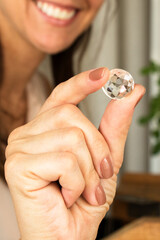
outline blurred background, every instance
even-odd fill
[[[110,69],[115,68],[122,68],[131,73],[137,83],[144,85],[147,91],[145,96],[136,109],[126,145],[124,162],[118,178],[118,184],[116,197],[109,212],[103,221],[101,225],[97,239],[108,236],[115,231],[136,220],[143,217],[144,221],[150,221],[150,218],[160,217],[160,13],[160,0],[107,0],[95,20],[89,45],[84,55],[81,67],[81,71],[97,67],[106,66]],[[89,96],[80,104],[80,108],[89,119],[98,127],[99,123],[109,99],[103,93],[101,89],[99,91]],[[49,80],[52,78],[48,66],[49,59],[46,59],[41,66],[41,71],[47,72]],[[75,54],[75,73],[78,72],[77,58],[79,53]],[[152,238],[146,238],[149,239],[160,239],[160,233],[154,238],[152,230]],[[114,239],[131,239],[128,234],[128,238],[111,238]],[[143,237],[145,234],[145,229],[143,229]],[[146,226],[143,221],[142,227]]]
[[[83,61],[83,65],[82,69],[86,70],[95,67],[106,66],[110,69],[115,68],[122,68],[130,72],[134,78],[136,83],[142,84],[146,87],[147,91],[146,95],[142,102],[139,105],[136,110],[126,145],[125,160],[123,166],[123,171],[160,173],[160,155],[154,156],[149,154],[150,140],[149,130],[147,125],[140,125],[137,120],[142,116],[146,115],[149,109],[149,98],[157,93],[157,85],[155,77],[151,74],[150,76],[145,76],[141,74],[141,69],[148,65],[151,60],[160,64],[160,0],[119,0],[117,6],[117,1],[111,1],[107,4],[110,8],[108,12],[109,14],[106,32],[104,36],[100,26],[104,24],[104,16],[106,13],[106,6],[104,6],[97,17],[93,31],[93,33],[88,50]],[[88,105],[93,107],[93,111],[86,112],[86,114],[97,127],[98,125],[106,105],[107,100],[101,90],[100,91],[88,97],[88,98],[83,105]],[[98,47],[100,41],[100,37],[103,37],[100,53],[97,52],[95,57],[95,52]],[[96,104],[98,109],[94,109]]]

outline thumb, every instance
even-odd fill
[[[53,90],[51,94],[43,105],[39,113],[40,114],[50,109],[59,105],[66,104],[72,104],[76,105],[90,94],[98,90],[103,86],[104,86],[109,76],[109,71],[106,67],[102,67],[102,68],[95,69],[84,72],[83,72],[60,84]]]
[[[105,111],[101,121],[99,129],[102,134],[106,140],[107,142],[112,156],[115,173],[117,174],[122,163],[123,159],[124,146],[128,132],[132,119],[135,107],[137,104],[141,99],[145,93],[145,89],[143,86],[136,84],[134,89],[131,94],[130,94],[126,97],[120,100],[112,100],[108,105]]]

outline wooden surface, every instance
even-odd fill
[[[108,237],[101,239],[104,240],[160,240],[160,218],[151,218],[147,217],[145,218],[141,218],[137,220],[136,220],[129,224],[112,234]]]
[[[127,173],[129,174],[124,174],[122,178],[121,179],[120,184],[117,190],[117,196],[129,196],[144,200],[145,199],[146,200],[160,202],[160,193],[159,189],[160,185],[160,175],[146,174],[139,174]]]
[[[111,218],[121,220],[127,223],[128,222],[132,221],[142,216],[150,216],[159,217],[160,213],[160,175],[145,174],[127,173],[122,176],[120,183],[117,190],[116,196],[112,205]]]

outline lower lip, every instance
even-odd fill
[[[58,26],[64,27],[70,25],[72,22],[73,24],[73,22],[78,15],[78,13],[81,11],[76,11],[75,15],[70,19],[64,20],[57,19],[53,17],[50,17],[48,16],[39,9],[36,4],[34,4],[39,13],[42,15],[45,20],[53,25]]]

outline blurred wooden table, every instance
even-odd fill
[[[104,240],[160,240],[160,218],[145,217],[134,221],[112,234],[108,237],[101,239]]]
[[[155,217],[159,217],[160,215],[160,175],[142,174],[127,173],[122,176],[122,177],[120,181],[119,187],[118,187],[115,199],[112,205],[112,210],[111,217],[114,219],[118,219],[123,221],[127,223],[141,217],[146,216]]]

